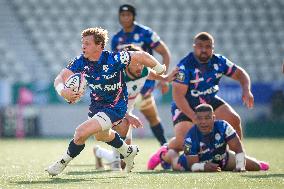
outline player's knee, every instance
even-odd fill
[[[182,151],[183,149],[183,143],[184,139],[181,137],[175,136],[177,137],[172,138],[169,143],[169,146],[167,146],[171,149],[173,149],[178,152],[178,151]]]
[[[94,135],[98,141],[107,142],[109,142],[111,137],[111,135],[113,135],[114,138],[114,134],[113,134],[111,134],[110,130],[106,130],[106,131],[99,132],[95,134]]]
[[[76,129],[74,137],[74,143],[76,144],[80,144],[85,142],[85,140],[86,136],[84,135],[86,135],[83,129],[79,127],[80,128],[76,128]]]

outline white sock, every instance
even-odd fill
[[[71,157],[66,153],[62,156],[62,158],[64,161],[63,165],[64,164],[66,165],[74,158]]]
[[[97,157],[105,159],[108,163],[110,163],[114,161],[115,161],[114,156],[112,151],[110,150],[104,149],[106,148],[99,147],[96,151],[96,155]]]
[[[120,148],[116,148],[117,151],[125,157],[126,157],[130,154],[127,153],[129,145],[127,145],[123,140],[123,144]]]

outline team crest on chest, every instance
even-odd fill
[[[218,142],[221,138],[221,137],[219,133],[217,133],[215,134],[215,138]]]
[[[218,71],[219,68],[217,64],[215,64],[213,65],[215,70]]]
[[[108,65],[103,65],[103,70],[106,72],[109,70]]]
[[[135,33],[133,37],[135,41],[138,41],[140,38],[139,34]]]

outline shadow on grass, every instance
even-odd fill
[[[69,165],[67,166],[69,167],[95,167],[95,164],[71,164]]]
[[[164,173],[169,174],[183,174],[186,172],[178,171],[164,170],[157,170],[153,171],[141,171],[135,172],[133,173],[147,175],[162,174]]]
[[[242,177],[253,178],[270,178],[277,177],[284,178],[284,174],[270,174],[268,173],[264,175],[242,175]]]
[[[123,176],[109,176],[95,177],[86,179],[80,178],[76,178],[72,179],[68,178],[69,179],[51,177],[49,180],[42,180],[30,181],[32,180],[24,181],[15,181],[9,183],[13,184],[21,185],[28,184],[26,185],[35,184],[58,184],[73,183],[88,182],[96,180],[100,180],[117,179],[123,179],[127,177],[125,176],[121,175]],[[86,172],[69,172],[65,175],[82,175]],[[92,173],[97,173],[102,173],[103,171],[93,171]],[[88,174],[92,174],[90,173],[92,172],[87,172],[87,175]],[[103,172],[108,172],[110,171],[105,171]]]
[[[84,170],[85,171],[70,171],[65,174],[68,175],[72,175],[72,176],[76,175],[74,176],[79,175],[89,175],[94,174],[95,176],[95,174],[110,173],[116,173],[110,170],[92,170],[88,171]],[[127,176],[120,176],[118,177],[107,177],[110,178],[124,178]],[[119,173],[118,171],[117,173]]]
[[[91,181],[91,179],[68,179],[56,178],[52,178],[49,180],[45,180],[29,181],[31,180],[27,181],[19,181],[11,182],[9,183],[16,184],[30,184],[28,185],[33,184],[52,184],[69,183],[75,183],[85,181]]]

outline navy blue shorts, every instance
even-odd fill
[[[175,125],[180,122],[184,121],[188,121],[191,122],[193,121],[189,118],[178,109],[176,105],[175,105],[171,107],[171,109],[173,124]],[[223,99],[217,96],[213,97],[208,104],[210,104],[213,108],[215,110],[222,105],[226,103]],[[194,110],[197,105],[200,105],[198,104],[190,104],[191,108]]]
[[[93,108],[90,107],[89,110],[88,117],[92,118],[96,113],[100,112],[104,112],[110,119],[112,123],[118,122],[119,121],[123,119],[126,113],[126,110],[124,109],[119,109],[103,108],[99,108],[101,109],[95,108],[97,109]]]

